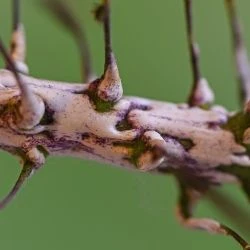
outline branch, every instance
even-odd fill
[[[188,228],[205,230],[209,232],[232,236],[245,250],[250,249],[247,242],[230,228],[210,218],[194,218],[193,213],[194,208],[199,199],[208,192],[210,188],[224,183],[235,182],[240,183],[250,201],[250,116],[249,112],[230,113],[220,106],[212,106],[213,94],[199,69],[199,53],[193,37],[191,0],[184,0],[187,26],[187,35],[193,75],[193,85],[188,104],[181,105],[136,97],[123,97],[123,89],[116,60],[112,49],[110,11],[110,0],[104,0],[95,10],[96,19],[102,23],[104,35],[104,48],[105,56],[104,71],[101,77],[86,84],[74,84],[37,79],[27,75],[28,71],[25,62],[25,39],[19,16],[19,0],[13,0],[13,35],[10,56],[0,40],[0,50],[6,62],[7,69],[0,71],[0,149],[20,157],[23,163],[23,168],[19,177],[9,194],[0,203],[0,209],[6,206],[9,201],[13,199],[25,181],[33,171],[44,165],[46,157],[59,155],[86,158],[112,164],[116,166],[144,171],[174,175],[179,185],[180,191],[177,209],[177,215],[180,222]],[[81,55],[86,58],[83,64],[86,79],[91,78],[90,59],[84,34],[80,27],[66,7],[57,1],[53,4],[49,4],[60,19],[65,19],[64,24],[74,35],[80,46]],[[236,39],[241,39],[235,14],[232,0],[227,1],[235,46],[236,56],[239,60],[238,69],[247,101],[249,93],[247,91],[248,74],[244,75],[245,71],[241,64],[247,58],[242,42],[236,43]]]
[[[244,185],[250,181],[250,165],[249,148],[243,144],[245,133],[250,126],[250,116],[246,113],[237,113],[232,115],[221,107],[213,106],[208,110],[136,97],[123,97],[109,111],[103,112],[98,111],[95,104],[89,95],[91,84],[76,84],[62,83],[37,79],[22,74],[22,81],[29,84],[31,91],[40,97],[45,105],[44,115],[38,124],[42,129],[38,131],[32,130],[15,131],[9,124],[13,117],[12,105],[17,105],[20,93],[16,88],[16,80],[12,72],[5,70],[0,70],[0,105],[1,109],[0,116],[0,149],[4,150],[18,156],[25,162],[30,162],[39,167],[43,165],[44,160],[48,155],[53,156],[59,155],[77,157],[105,162],[117,166],[144,171],[173,174],[182,185],[181,191],[189,189],[199,193],[199,197],[207,191],[210,187],[229,182],[240,182],[248,196],[250,192]],[[201,227],[209,231],[226,234],[230,234],[216,222],[210,220],[198,219],[185,220],[181,219],[182,223],[188,223],[189,227]],[[179,210],[179,216],[183,214],[185,210]],[[186,190],[182,196],[182,201],[186,196]],[[31,155],[32,150],[37,153]],[[181,203],[182,207],[188,203]]]

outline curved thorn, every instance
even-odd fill
[[[72,12],[69,7],[70,6],[65,5],[62,1],[56,0],[50,1],[52,0],[45,0],[47,1],[42,1],[42,2],[52,14],[56,17],[73,36],[76,42],[79,49],[82,65],[82,71],[83,77],[82,75],[83,82],[89,82],[93,80],[95,75],[92,68],[92,65],[90,52],[87,40],[84,29],[80,27],[78,20],[74,17]]]
[[[97,20],[103,24],[104,37],[105,45],[105,55],[104,72],[99,84],[98,89],[98,95],[102,100],[111,102],[115,102],[119,101],[122,96],[123,92],[122,85],[120,77],[118,68],[114,54],[112,50],[111,32],[110,9],[110,0],[103,0],[101,4],[97,7],[94,13]]]
[[[234,238],[243,248],[245,250],[249,249],[250,246],[247,241],[243,239],[240,235],[230,228],[228,226],[221,224],[220,227],[226,231],[224,232],[228,233],[226,234]]]
[[[242,105],[245,105],[250,99],[250,66],[249,59],[248,57],[246,48],[244,44],[242,32],[240,22],[236,12],[235,0],[225,0],[225,4],[228,14],[231,30],[233,46],[234,53],[239,84],[240,84],[240,98]]]
[[[4,208],[9,202],[13,200],[15,197],[17,193],[21,188],[26,180],[31,174],[33,169],[33,166],[31,164],[27,164],[27,162],[23,167],[23,168],[15,184],[11,190],[0,202],[0,210]]]
[[[42,117],[45,109],[44,104],[40,98],[33,93],[27,84],[26,84],[22,81],[17,69],[16,66],[11,58],[8,54],[6,49],[3,44],[3,43],[0,37],[0,51],[2,54],[8,67],[12,72],[13,73],[21,93],[21,104],[19,108],[19,111],[21,116],[20,120],[17,125],[22,129],[30,129],[37,125]]]
[[[245,250],[249,249],[249,244],[237,233],[229,227],[223,224],[222,224],[215,220],[206,218],[197,218],[193,217],[193,213],[194,207],[203,194],[198,191],[187,186],[180,181],[178,181],[180,189],[180,194],[177,209],[177,215],[180,222],[185,226],[189,228],[196,229],[201,229],[207,231],[211,233],[226,235],[230,236],[240,244],[243,248]]]

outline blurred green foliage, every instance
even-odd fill
[[[177,195],[176,185],[172,178],[125,171],[97,162],[66,158],[49,158],[46,164],[29,182],[10,206],[0,213],[0,234],[1,250],[50,250],[78,250],[82,249],[97,250],[102,249],[117,250],[188,249],[192,250],[221,249],[239,249],[238,245],[226,237],[214,236],[201,232],[188,231],[180,226],[174,216],[174,208]],[[114,1],[112,3],[112,20],[113,42],[126,95],[133,95],[174,102],[185,102],[190,88],[191,76],[187,49],[185,27],[182,1],[169,0],[143,1]],[[78,53],[73,40],[65,30],[42,8],[37,0],[24,0],[22,4],[22,14],[27,33],[28,51],[28,62],[31,74],[36,77],[68,81],[80,81],[80,68]],[[216,92],[216,102],[230,109],[237,109],[237,89],[231,51],[229,29],[222,1],[194,0],[196,37],[200,44],[202,59],[202,70]],[[69,2],[79,19],[86,27],[96,70],[100,75],[103,68],[103,37],[100,25],[94,23],[91,12],[96,1],[90,0],[73,0]],[[17,160],[5,153],[1,153],[0,176],[0,195],[6,194],[20,171]],[[6,43],[9,41],[11,22],[11,0],[0,0],[0,33]],[[217,213],[207,202],[203,202],[198,210],[198,215],[209,216],[228,222],[224,216]],[[239,10],[247,32],[250,26],[250,18],[249,13],[250,1],[242,0],[239,5]],[[237,188],[227,188],[234,200],[248,206],[245,197]],[[250,33],[246,32],[246,43],[250,48]]]

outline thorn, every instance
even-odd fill
[[[237,72],[239,84],[240,84],[240,98],[241,104],[244,106],[249,100],[250,102],[250,68],[249,59],[247,53],[246,46],[245,48],[242,32],[240,22],[236,12],[235,0],[225,0],[225,4],[228,14],[230,24],[231,28],[232,40],[234,53]]]
[[[110,57],[111,59],[110,58],[111,63],[109,63],[105,69],[104,74],[100,81],[100,83],[98,87],[98,95],[102,100],[107,101],[116,102],[120,100],[123,94],[123,90],[121,81],[118,69],[113,52]]]
[[[0,40],[0,51],[2,54],[8,67],[12,73],[13,73],[16,80],[21,93],[21,103],[19,107],[17,107],[21,117],[17,117],[17,123],[16,125],[21,129],[31,129],[37,125],[40,121],[45,111],[45,106],[41,98],[34,94],[26,83],[23,82],[19,74],[15,64],[11,58],[8,54],[6,49],[5,48],[1,39]]]
[[[25,163],[23,167],[21,172],[15,184],[8,194],[0,201],[0,210],[4,209],[13,199],[21,188],[27,179],[32,173],[33,169],[34,170],[33,166],[29,163]]]
[[[35,170],[39,169],[45,162],[45,154],[36,148],[31,148],[26,154],[26,158],[23,165],[22,170],[15,184],[8,194],[0,201],[0,210],[4,208],[9,202],[13,200],[18,192],[22,187],[27,179],[33,174]]]
[[[50,12],[53,16],[55,16],[59,21],[73,36],[76,42],[79,49],[82,65],[82,70],[81,68],[83,82],[90,82],[96,79],[94,72],[93,72],[90,52],[84,29],[79,25],[79,21],[75,18],[69,6],[68,6],[64,3],[62,1],[56,0],[50,1],[52,0],[44,0],[42,2]]]
[[[183,180],[178,180],[180,188],[180,193],[179,200],[177,208],[177,215],[179,220],[182,224],[188,228],[195,229],[203,230],[207,231],[211,233],[226,235],[230,236],[236,240],[245,250],[248,249],[249,245],[240,235],[230,228],[212,219],[204,218],[197,218],[193,217],[193,211],[196,204],[200,199],[204,193],[192,188],[190,185],[182,184]],[[206,191],[209,189],[205,190]]]
[[[21,73],[27,74],[30,72],[29,71],[28,67],[25,62],[26,52],[26,44],[25,33],[24,28],[20,21],[20,0],[13,0],[13,28],[11,42],[11,50],[10,55],[12,59],[16,66],[16,69]]]
[[[200,53],[198,44],[194,41],[193,33],[192,12],[192,0],[184,0],[185,9],[186,25],[188,45],[189,49],[191,66],[192,66],[193,83],[190,96],[189,97],[188,102],[190,106],[199,106],[210,105],[214,100],[214,94],[205,78],[203,78],[201,72],[199,63],[200,57]]]
[[[119,101],[123,94],[123,90],[121,81],[116,61],[114,54],[112,50],[111,34],[110,9],[110,0],[103,0],[103,3],[96,8],[95,12],[95,16],[98,21],[102,22],[103,26],[105,43],[105,58],[104,71],[103,75],[100,79],[99,84],[97,88],[97,93],[100,98],[105,101],[110,102],[115,102]]]
[[[200,78],[192,94],[192,97],[190,101],[190,105],[193,106],[202,106],[211,105],[214,101],[214,94],[207,81],[205,78]]]
[[[226,234],[232,237],[242,246],[244,250],[250,249],[250,245],[237,233],[233,230],[225,225],[222,225],[221,223],[220,227],[224,230],[225,230]]]

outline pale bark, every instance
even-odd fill
[[[200,169],[212,169],[222,165],[229,165],[236,164],[242,166],[250,166],[250,159],[244,146],[236,142],[233,133],[222,128],[231,114],[221,107],[215,106],[208,111],[197,107],[189,107],[184,104],[180,105],[134,97],[123,97],[109,112],[98,112],[87,94],[91,84],[79,84],[59,83],[51,81],[37,79],[23,75],[22,79],[44,103],[46,107],[43,120],[47,120],[49,116],[50,121],[43,121],[32,129],[17,131],[10,126],[10,122],[14,117],[10,104],[15,105],[21,97],[11,72],[6,70],[0,70],[0,105],[1,109],[0,120],[1,124],[0,133],[0,147],[12,152],[21,151],[25,152],[40,145],[51,155],[64,155],[88,158],[110,163],[119,166],[149,170],[157,168],[166,168],[170,165],[178,167],[193,167]],[[141,142],[140,148],[141,152],[133,156],[136,146],[135,142]],[[121,123],[126,123],[128,128],[118,128]],[[189,141],[190,145],[187,149],[182,141]]]

